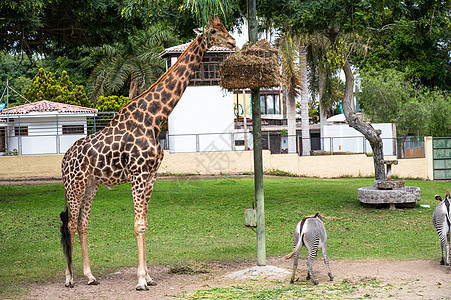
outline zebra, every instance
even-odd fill
[[[441,242],[442,256],[440,264],[443,265],[451,265],[451,258],[450,239],[451,231],[450,233],[451,225],[451,196],[449,190],[447,190],[444,200],[438,195],[435,196],[435,199],[440,201],[440,202],[435,209],[433,215],[433,223],[436,229],[439,236]],[[446,261],[444,260],[446,256]]]
[[[318,283],[313,272],[313,261],[317,254],[319,248],[321,248],[330,281],[334,279],[329,266],[329,262],[326,251],[327,237],[324,225],[322,221],[322,216],[318,213],[314,214],[316,215],[303,218],[296,226],[293,240],[294,244],[294,250],[289,254],[283,257],[286,260],[290,258],[294,255],[293,270],[290,284],[294,284],[295,274],[297,269],[298,257],[303,245],[308,249],[308,258],[307,263],[309,271],[308,271],[306,279],[311,280],[316,286]]]

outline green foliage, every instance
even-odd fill
[[[43,59],[39,60],[39,65],[47,71],[50,71],[54,74],[61,74],[64,70],[69,74],[72,82],[78,85],[85,85],[89,76],[94,68],[96,64],[101,58],[91,53],[87,53],[80,48],[77,47],[72,49],[68,52],[63,55],[59,53],[53,53],[52,55],[48,55]]]
[[[446,70],[446,65],[449,64],[449,52],[444,51],[440,48],[445,45],[439,35],[432,35],[429,31],[425,31],[419,20],[411,20],[401,19],[394,22],[389,29],[381,31],[374,35],[368,42],[372,50],[368,54],[357,59],[358,64],[363,68],[393,68],[399,71],[409,69],[408,79],[419,80],[421,84],[431,87],[438,87],[442,89],[447,89],[451,88],[450,82],[451,78],[450,72]]]
[[[57,102],[87,107],[92,107],[92,104],[89,100],[84,90],[84,87],[80,85],[75,85],[70,81],[69,76],[66,71],[62,71],[60,78],[55,78],[51,72],[46,73],[44,69],[40,68],[37,75],[34,78],[31,87],[25,91],[24,96],[30,101],[34,102],[43,100],[47,100]]]
[[[124,5],[124,1],[96,0],[75,1],[67,0],[54,1],[50,0],[23,0],[19,1],[0,1],[1,26],[0,35],[0,51],[20,53],[24,52],[30,56],[36,53],[50,53],[56,50],[60,52],[65,50],[84,45],[93,46],[123,38],[134,28],[142,28],[145,24],[141,19],[134,17],[122,18],[120,13]]]
[[[8,53],[0,52],[0,89],[2,94],[4,90],[8,81],[9,86],[19,93],[23,95],[26,89],[30,88],[32,83],[31,78],[36,74],[37,70],[35,63],[30,61],[25,55],[12,55]],[[14,92],[10,90],[8,100],[9,98],[9,104],[14,106],[20,103],[20,96]],[[3,100],[6,104],[6,94]]]
[[[128,97],[132,99],[149,88],[165,71],[165,61],[159,57],[159,53],[166,47],[171,46],[179,41],[170,30],[158,27],[152,27],[146,30],[138,31],[129,37],[126,41],[87,49],[90,53],[100,56],[101,59],[94,69],[89,79],[89,96],[92,102],[96,104],[98,97],[106,95],[110,95],[118,92],[128,84]]]
[[[117,112],[126,104],[130,101],[130,97],[120,96],[100,96],[99,99],[96,104],[95,108],[100,112]]]
[[[225,18],[228,13],[230,13],[231,9],[230,1],[226,0],[186,0],[186,7],[190,10],[193,15],[195,15],[199,25],[203,26],[207,25],[210,17],[221,16]]]
[[[205,17],[208,17],[208,13],[217,13],[223,23],[227,27],[231,27],[240,23],[241,12],[246,11],[246,3],[242,3],[241,8],[235,0],[230,1],[224,0],[200,0],[195,1],[189,0],[155,0],[151,1],[133,0],[127,0],[123,2],[123,8],[120,14],[126,19],[137,19],[146,24],[159,24],[174,29],[178,36],[187,41],[193,38],[193,29],[197,27],[205,25]],[[202,14],[204,19],[198,17]],[[225,16],[222,12],[223,11],[227,12]]]
[[[432,90],[418,84],[408,79],[410,73],[406,72],[402,72],[391,69],[376,70],[372,69],[365,72],[360,72],[361,80],[361,92],[359,92],[359,103],[364,110],[366,115],[371,118],[373,122],[391,122],[396,123],[398,132],[402,135],[416,135],[419,133],[423,135],[442,136],[449,136],[451,133],[451,121],[449,117],[451,113],[451,96],[447,93],[437,90]]]

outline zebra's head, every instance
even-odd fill
[[[447,201],[451,202],[451,197],[450,192],[451,191],[447,190],[445,195],[445,199],[444,199],[439,195],[435,195],[435,199],[439,201],[449,200]]]

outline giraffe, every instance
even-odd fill
[[[148,290],[148,286],[156,284],[149,275],[146,263],[145,240],[147,221],[148,204],[156,178],[156,174],[164,155],[158,139],[162,126],[180,99],[194,73],[198,68],[207,50],[214,45],[231,49],[235,48],[235,41],[217,17],[210,19],[208,24],[204,29],[181,55],[175,64],[146,91],[133,99],[123,107],[104,129],[78,140],[65,154],[62,161],[62,174],[65,192],[66,205],[64,210],[60,215],[62,221],[61,232],[61,240],[67,260],[65,287],[73,287],[72,254],[75,234],[78,230],[81,247],[84,274],[88,279],[88,285],[100,284],[91,273],[88,255],[87,240],[88,221],[93,199],[101,184],[109,188],[130,181],[134,208],[134,226],[138,247],[138,265],[136,290]]]

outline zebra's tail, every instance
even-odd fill
[[[69,216],[69,211],[67,206],[66,206],[64,211],[60,212],[60,216],[62,223],[60,230],[61,232],[61,243],[63,247],[63,251],[67,259],[67,262],[68,268],[71,274],[72,274],[72,250],[71,239],[69,230],[68,226]]]
[[[290,259],[300,248],[302,245],[302,241],[303,237],[301,236],[298,241],[293,251],[290,253],[284,256],[283,259],[286,260]]]

